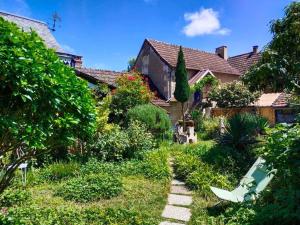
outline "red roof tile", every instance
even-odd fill
[[[213,72],[217,72],[231,74],[241,75],[239,71],[233,67],[225,60],[216,54],[206,52],[196,49],[182,47],[183,50],[187,69],[196,70],[205,70],[209,69]],[[146,39],[145,42],[148,42],[162,59],[172,67],[176,67],[177,59],[179,48],[179,46],[158,41]]]
[[[92,81],[95,82],[99,82],[108,84],[110,86],[115,87],[117,86],[116,82],[116,78],[124,74],[125,73],[120,72],[105,70],[98,69],[84,68],[76,68],[75,70],[76,74],[82,77]]]
[[[251,53],[247,53],[231,57],[228,58],[228,61],[231,66],[236,68],[241,74],[245,74],[250,67],[258,62],[261,56],[261,53],[257,53],[249,52]]]

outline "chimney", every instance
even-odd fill
[[[222,46],[217,48],[216,47],[215,53],[221,57],[222,58],[226,60],[228,59],[228,55],[227,46]]]
[[[258,46],[256,45],[254,46],[253,47],[253,54],[257,54],[258,52]]]
[[[77,68],[81,68],[82,66],[82,57],[80,56],[76,56],[74,59],[74,67]]]

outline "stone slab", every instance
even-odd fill
[[[171,193],[176,194],[191,195],[192,193],[192,192],[188,190],[185,186],[172,185],[171,188]]]
[[[170,205],[166,205],[162,214],[162,217],[172,219],[174,219],[187,222],[190,219],[191,215],[190,209],[182,207],[174,206]]]
[[[178,223],[171,222],[165,221],[162,222],[158,225],[184,225],[186,224]]]
[[[168,204],[171,205],[178,205],[187,206],[191,205],[192,201],[192,197],[191,196],[179,195],[173,194],[169,194],[168,197]]]
[[[185,185],[185,183],[176,179],[173,179],[171,182],[172,185]]]

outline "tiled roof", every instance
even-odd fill
[[[236,68],[241,74],[245,74],[246,72],[250,67],[258,62],[261,56],[261,53],[256,53],[250,52],[248,53],[247,53],[231,57],[228,58],[228,61],[231,66]]]
[[[205,70],[209,69],[213,72],[218,72],[223,73],[240,75],[240,72],[229,64],[228,62],[216,54],[206,52],[196,49],[182,47],[186,63],[186,68],[193,70]],[[172,67],[176,67],[177,59],[179,48],[179,46],[158,41],[146,39],[145,42],[148,42],[162,59]]]
[[[288,95],[284,93],[263,93],[259,98],[253,105],[255,106],[262,107],[284,107],[288,106]]]
[[[117,86],[116,82],[116,78],[124,74],[125,73],[120,72],[105,70],[96,69],[86,68],[76,68],[75,70],[76,74],[93,82],[99,82],[108,84],[110,86],[115,87]]]
[[[23,29],[23,31],[27,32],[31,31],[31,29],[35,31],[44,41],[47,47],[53,49],[58,52],[65,53],[65,52],[60,46],[50,31],[46,23],[28,18],[1,11],[0,12],[0,16],[4,18],[6,20],[14,23],[18,26]]]

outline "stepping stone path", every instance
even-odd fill
[[[171,187],[170,194],[168,194],[168,202],[163,211],[162,216],[166,221],[161,222],[160,225],[183,225],[190,220],[191,214],[191,210],[187,207],[191,205],[192,201],[192,197],[191,196],[192,192],[187,189],[184,182],[175,179],[175,174],[173,174],[173,179],[171,183]],[[180,221],[178,222],[169,222],[168,219],[172,221]],[[171,161],[170,163],[171,167],[173,164]]]

